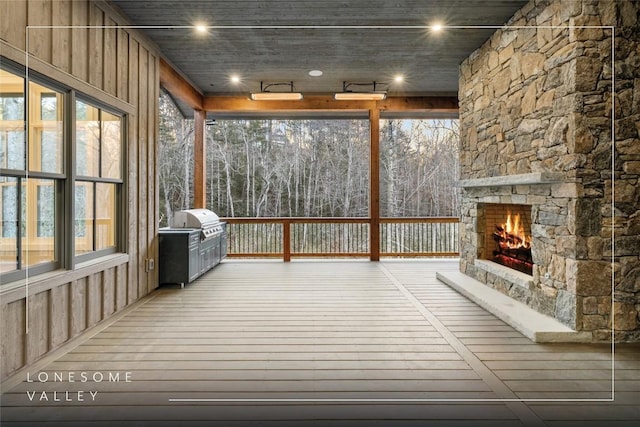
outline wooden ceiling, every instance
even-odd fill
[[[295,89],[306,94],[328,94],[341,91],[343,82],[388,82],[390,96],[453,96],[457,94],[459,64],[485,41],[496,29],[479,26],[502,26],[527,0],[221,0],[189,0],[185,1],[149,0],[111,0],[135,25],[164,27],[143,30],[160,48],[164,56],[205,95],[241,95],[260,90],[260,82],[294,82]],[[428,26],[437,21],[452,26],[462,26],[474,28],[447,28],[437,35],[425,28],[401,28],[408,26]],[[206,34],[198,34],[191,28],[176,28],[202,23],[212,26]],[[323,71],[322,77],[311,77],[308,73],[315,69]],[[397,73],[405,76],[402,84],[392,83]],[[241,80],[239,84],[230,83],[231,75],[238,75]]]

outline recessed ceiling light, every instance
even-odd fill
[[[231,75],[230,77],[230,81],[234,84],[236,84],[240,83],[240,77],[237,75]]]
[[[436,22],[430,25],[430,27],[431,31],[437,33],[442,31],[444,27],[442,23],[438,22]]]
[[[320,70],[310,70],[308,74],[313,77],[319,77],[323,75],[323,72]]]
[[[208,32],[208,28],[206,24],[200,23],[196,24],[195,25],[195,30],[199,33],[203,34]]]
[[[404,76],[400,75],[396,75],[394,78],[394,82],[398,83],[402,83],[404,80]]]

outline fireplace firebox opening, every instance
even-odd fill
[[[531,248],[531,206],[514,204],[484,204],[485,220],[485,243],[484,258],[526,274],[532,275],[533,267]]]

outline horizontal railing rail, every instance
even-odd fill
[[[367,218],[341,218],[330,217],[326,218],[280,217],[240,218],[221,218],[227,225],[228,257],[248,257],[281,258],[285,261],[290,261],[292,257],[369,257],[371,252],[370,241],[370,228],[371,220]],[[422,217],[420,218],[380,218],[380,255],[388,257],[419,257],[458,256],[458,217]]]

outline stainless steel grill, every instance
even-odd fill
[[[160,229],[159,233],[160,251],[159,267],[160,283],[178,283],[182,285],[191,282],[221,262],[226,256],[226,223],[220,221],[218,215],[208,209],[190,209],[175,212],[171,223],[171,227]]]
[[[171,226],[173,228],[185,228],[200,229],[201,233],[201,239],[206,240],[210,239],[224,232],[224,228],[223,223],[221,223],[217,214],[207,209],[189,209],[175,212]]]

